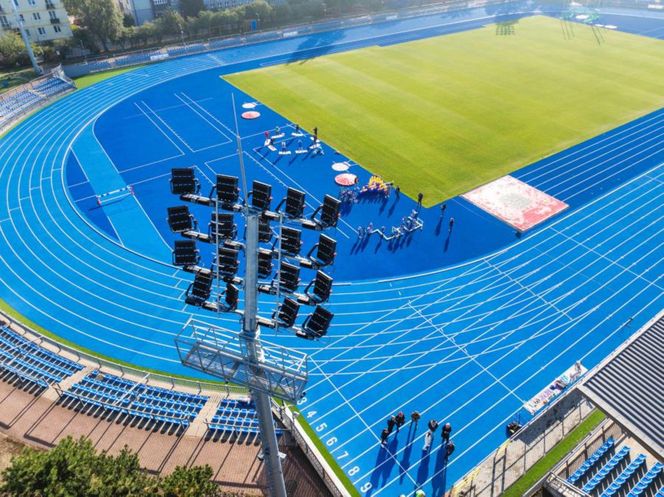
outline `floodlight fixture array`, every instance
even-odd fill
[[[303,396],[307,378],[307,356],[266,342],[260,338],[260,327],[293,331],[296,336],[306,339],[320,339],[326,335],[334,314],[320,305],[329,299],[332,289],[332,278],[318,269],[333,263],[336,252],[336,241],[323,233],[305,257],[300,254],[303,243],[300,229],[286,224],[319,231],[336,226],[339,216],[340,202],[328,194],[321,205],[305,217],[306,194],[290,187],[275,210],[271,210],[272,200],[272,185],[254,180],[250,191],[241,196],[238,177],[219,174],[208,197],[200,195],[200,184],[194,168],[173,168],[170,182],[171,192],[185,202],[213,208],[207,232],[200,231],[196,220],[186,205],[168,208],[168,226],[185,239],[175,241],[172,263],[193,274],[195,278],[186,292],[185,303],[215,312],[232,312],[241,315],[242,330],[238,332],[231,332],[190,320],[175,341],[183,364],[248,388],[255,402],[272,496],[286,497],[271,410],[270,396],[296,403]],[[258,315],[258,292],[274,295],[277,306],[270,319]],[[197,242],[214,245],[211,268],[202,267]],[[318,271],[303,293],[298,293],[301,269]],[[244,216],[244,241],[236,240],[238,230],[234,218],[235,213]],[[301,325],[296,325],[301,305],[315,306],[314,312],[305,317]],[[240,277],[241,267],[239,255],[244,253],[244,274]],[[241,141],[238,136],[238,155],[242,163]],[[279,230],[273,230],[271,222],[279,222]],[[241,289],[243,294],[243,308],[239,309]],[[243,168],[242,185],[246,188]]]

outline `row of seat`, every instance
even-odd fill
[[[15,117],[25,112],[39,103],[44,101],[52,96],[72,88],[72,84],[60,78],[52,77],[35,83],[32,87],[15,92],[10,93],[0,97],[0,127],[8,123]]]
[[[36,102],[40,100],[40,96],[37,94],[29,90],[21,90],[0,100],[0,115],[3,118],[14,115],[31,106]]]
[[[240,401],[233,399],[223,399],[218,405],[215,413],[212,418],[208,423],[208,429],[212,432],[223,432],[239,434],[240,433],[258,433],[259,429],[256,413],[251,402]]]
[[[148,422],[165,423],[178,428],[186,428],[194,420],[208,400],[208,396],[149,385],[99,371],[95,369],[62,393],[62,403],[67,407],[84,407],[90,412],[111,415],[120,415]],[[0,369],[7,375],[18,377],[32,386],[43,389],[62,381],[83,369],[82,365],[59,355],[34,343],[18,333],[3,325],[0,329]],[[215,414],[208,424],[210,432],[224,432],[258,434],[259,428],[253,401],[246,399],[222,399],[217,407]]]
[[[259,423],[253,403],[254,402],[236,399],[223,399],[219,404],[213,417],[208,423],[208,428],[211,434],[217,435],[224,433],[232,435],[258,435],[260,431]],[[282,433],[282,430],[276,427],[276,432],[279,437]]]
[[[95,61],[90,61],[86,63],[87,66],[90,72],[95,72],[107,70],[112,68],[113,66],[110,61],[106,60],[93,60]]]
[[[89,407],[96,407],[111,413],[120,413],[130,416],[150,420],[155,422],[168,423],[178,427],[185,428],[193,421],[207,401],[207,396],[177,392],[167,389],[136,382],[95,370],[62,394],[66,399],[73,400]]]
[[[631,483],[634,483],[637,478],[645,472],[647,466],[646,461],[646,456],[640,453],[625,469],[605,490],[602,494],[602,497],[618,497],[626,493],[625,490],[631,487]]]
[[[582,485],[585,481],[589,479],[588,475],[592,475],[594,470],[598,468],[606,458],[611,456],[613,453],[615,441],[611,436],[607,441],[598,448],[572,475],[568,477],[568,482],[575,485]]]
[[[13,375],[40,388],[47,388],[51,384],[60,382],[84,368],[80,364],[58,355],[36,344],[5,326],[0,326],[0,366],[5,373]]]
[[[593,497],[655,497],[659,487],[664,484],[664,465],[658,462],[648,469],[645,455],[639,454],[632,461],[630,448],[626,445],[616,449],[614,438],[610,438],[593,452],[573,474],[568,477],[568,481]]]
[[[588,494],[595,495],[599,492],[595,491],[608,483],[609,483],[610,475],[615,475],[615,473],[623,468],[629,463],[630,455],[630,448],[626,446],[622,446],[613,456],[585,485],[583,485],[582,490]]]
[[[59,78],[50,78],[46,80],[38,83],[33,86],[33,89],[39,93],[46,96],[50,96],[55,95],[64,91],[72,87],[71,86],[70,83]]]
[[[628,493],[626,497],[648,497],[648,492],[655,488],[657,486],[657,482],[664,484],[664,464],[656,462]],[[662,486],[656,495],[659,497],[664,494],[664,486]]]

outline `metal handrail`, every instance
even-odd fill
[[[579,488],[571,484],[565,480],[552,473],[549,473],[546,478],[544,482],[545,487],[549,486],[560,493],[566,496],[573,497],[590,497],[590,495]]]
[[[32,342],[50,349],[54,349],[57,353],[72,357],[78,362],[84,362],[92,364],[96,368],[119,372],[121,377],[131,376],[141,378],[146,375],[146,371],[139,368],[121,364],[89,354],[61,343],[56,340],[46,336],[26,325],[0,310],[0,316],[14,326],[35,338]],[[248,395],[248,391],[235,385],[176,377],[161,373],[151,372],[146,384],[168,384],[173,388],[179,386],[199,391],[223,392],[227,394]]]
[[[289,432],[305,455],[324,483],[327,489],[332,493],[333,497],[350,497],[349,493],[336,476],[325,460],[318,457],[317,451],[312,449],[313,443],[306,434],[303,429],[295,419],[295,413],[289,409],[287,405],[281,405],[272,399],[272,410]]]

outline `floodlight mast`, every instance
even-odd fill
[[[195,243],[188,247],[189,258],[180,256],[183,269],[196,275],[187,292],[186,302],[214,312],[234,312],[242,316],[242,331],[229,333],[216,326],[206,326],[206,331],[190,319],[175,341],[182,364],[247,387],[254,401],[259,424],[263,455],[271,497],[287,497],[273,417],[271,396],[295,403],[303,396],[308,376],[306,354],[260,341],[260,326],[277,329],[281,326],[292,329],[298,337],[314,340],[326,335],[333,314],[318,305],[328,300],[329,290],[316,290],[320,284],[324,288],[331,286],[331,279],[317,269],[333,263],[336,242],[322,235],[318,245],[325,243],[326,255],[321,259],[310,255],[304,258],[299,255],[300,241],[299,229],[293,243],[293,229],[289,231],[289,253],[300,267],[282,261],[284,222],[298,223],[302,227],[319,231],[336,226],[339,215],[339,200],[327,195],[320,206],[308,218],[304,216],[305,193],[290,188],[275,213],[270,208],[272,186],[254,180],[252,191],[248,191],[241,141],[233,97],[238,159],[240,164],[243,198],[239,197],[238,178],[218,174],[216,185],[207,198],[199,194],[200,184],[196,179],[193,167],[172,170],[171,191],[184,201],[213,208],[214,212],[208,235],[200,232],[197,224],[186,206],[168,208],[168,222],[171,230],[189,239],[215,245],[216,271],[198,266]],[[221,234],[220,209],[240,213],[245,217],[244,244],[239,244],[245,255],[245,278],[236,277],[237,263],[223,262],[234,270],[223,269],[220,251],[229,237],[235,238],[231,215],[231,229]],[[259,260],[267,254],[270,275],[275,250],[260,249],[261,225],[279,220],[278,273],[271,283],[259,283]],[[258,315],[258,292],[276,295],[277,303],[283,293],[290,295],[275,311],[271,320]],[[299,267],[318,270],[316,278],[302,294],[296,293],[299,282]],[[314,312],[305,319],[301,327],[294,326],[300,304],[315,306]],[[244,292],[244,309],[237,310],[237,283],[242,281]],[[216,298],[209,301],[213,279],[217,279]],[[222,301],[221,280],[226,281],[225,305]],[[217,333],[225,336],[225,340],[217,341]],[[278,209],[286,203],[286,214]],[[314,295],[307,293],[313,283]]]
[[[248,359],[258,365],[254,370],[254,374],[258,376],[266,374],[260,365],[262,361],[259,349],[259,335],[257,321],[258,250],[259,246],[258,240],[259,220],[260,213],[245,203],[246,215],[245,255],[246,261],[246,268],[244,282],[244,300],[243,331],[239,338],[245,341]],[[271,400],[268,394],[255,388],[251,392],[256,408],[260,429],[263,454],[268,476],[267,480],[270,487],[270,496],[275,497],[287,497],[283,472],[279,455],[278,444],[271,407]]]
[[[38,76],[43,74],[43,70],[38,64],[36,59],[27,33],[23,22],[18,11],[17,6],[14,0],[10,1],[16,22],[34,71]]]

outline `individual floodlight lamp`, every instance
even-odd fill
[[[338,199],[326,193],[322,206],[314,212],[314,216],[320,209],[320,224],[322,228],[336,227],[340,216],[341,201]]]
[[[239,249],[224,246],[220,246],[218,249],[217,264],[220,277],[225,280],[234,278],[238,271],[239,267]]]
[[[262,248],[258,248],[258,276],[261,278],[266,278],[270,276],[273,269],[273,265],[272,261],[273,255],[272,251]]]
[[[288,256],[295,257],[299,255],[302,245],[301,230],[289,227],[283,226],[282,225],[280,239],[280,248],[283,254]]]
[[[279,290],[288,293],[292,293],[296,291],[300,282],[299,273],[300,275],[300,268],[285,261],[281,261],[278,277]]]
[[[195,176],[195,172],[193,167],[189,167],[185,168],[175,168],[171,169],[171,177],[170,182],[171,192],[177,195],[198,194],[200,190],[200,184],[198,180]]]
[[[305,202],[305,193],[299,190],[289,187],[287,190],[287,195],[285,199],[285,215],[289,218],[302,218],[304,214]]]
[[[169,227],[173,232],[180,233],[193,230],[196,228],[196,223],[194,218],[190,213],[188,206],[176,206],[167,208],[168,215],[167,220]]]
[[[197,306],[202,306],[210,297],[213,280],[213,277],[211,273],[206,273],[200,272],[195,275],[194,281],[187,290],[186,295],[186,303]]]
[[[326,335],[334,315],[334,314],[320,305],[315,308],[313,313],[306,318],[302,326],[302,330],[297,335],[304,338],[313,339],[320,338]]]
[[[237,226],[234,222],[234,214],[213,212],[211,215],[211,219],[209,227],[209,235],[212,240],[216,240],[217,235],[222,240],[234,239],[237,234]]]
[[[294,326],[299,310],[300,305],[294,299],[286,297],[278,307],[273,316],[279,326],[286,328],[290,328]]]
[[[195,266],[200,260],[200,253],[196,246],[196,242],[193,240],[175,240],[174,245],[173,256],[172,261],[174,266]]]
[[[224,210],[234,210],[234,206],[238,203],[240,190],[238,185],[239,181],[237,177],[221,174],[216,175],[216,182],[215,186],[218,200]]]
[[[324,234],[320,234],[318,245],[315,246],[316,252],[315,256],[313,259],[317,266],[327,266],[333,264],[336,256],[337,241]],[[310,257],[311,259],[311,252]]]
[[[260,211],[269,211],[272,199],[272,186],[262,182],[254,180],[253,182],[251,194],[251,206]]]
[[[332,289],[333,278],[322,271],[317,271],[315,278],[307,287],[307,293],[312,300],[317,303],[325,302],[329,299]],[[308,294],[308,290],[313,286],[312,294]]]

